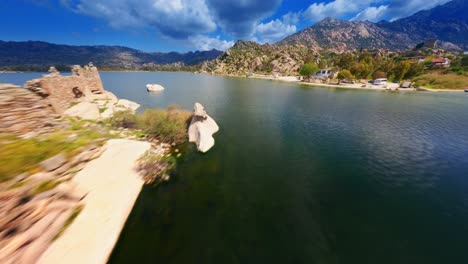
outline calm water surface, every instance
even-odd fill
[[[299,85],[259,80],[217,77],[184,73],[101,73],[105,88],[120,97],[139,102],[144,107],[166,107],[172,103],[191,110],[195,101],[201,102],[222,129],[215,136],[216,146],[206,154],[200,154],[189,144],[169,182],[156,188],[144,187],[111,258],[109,263],[468,263],[468,93],[397,93],[304,87]],[[1,74],[0,81],[21,84],[35,76],[16,74]],[[159,83],[167,88],[163,93],[149,95],[145,90],[146,83]]]

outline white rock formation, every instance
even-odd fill
[[[147,84],[146,87],[148,92],[156,92],[163,91],[165,88],[163,86],[156,84]]]
[[[197,102],[194,106],[194,115],[191,122],[188,130],[189,138],[189,142],[193,142],[197,144],[197,149],[201,152],[207,152],[210,148],[214,146],[215,142],[212,135],[217,132],[219,128],[215,121],[208,115],[201,104]]]
[[[100,118],[99,108],[97,104],[92,103],[88,102],[82,102],[78,104],[77,104],[66,110],[63,114],[64,116],[73,117],[79,117],[83,119],[90,120],[96,120]]]
[[[136,111],[140,106],[140,104],[124,99],[119,99],[117,103],[117,107],[121,106],[121,107],[125,108],[130,109],[133,111]]]

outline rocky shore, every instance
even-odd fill
[[[170,145],[156,141],[146,142],[137,135],[142,132],[119,128],[112,128],[105,125],[108,119],[120,111],[135,112],[139,104],[119,98],[104,89],[97,68],[90,64],[84,67],[73,66],[71,76],[63,76],[52,67],[49,74],[41,78],[29,81],[25,85],[26,89],[7,84],[0,84],[0,151],[7,159],[24,164],[24,171],[19,167],[10,167],[19,175],[11,175],[12,171],[0,168],[0,263],[88,263],[105,263],[115,244],[145,180],[135,166],[141,156],[151,149],[154,156],[168,155]]]

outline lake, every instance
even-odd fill
[[[206,154],[197,153],[194,145],[183,145],[184,152],[169,182],[156,187],[146,186],[141,193],[110,259],[111,263],[468,263],[468,93],[384,92],[312,87],[272,81],[199,75],[187,73],[101,73],[105,88],[118,96],[140,103],[143,108],[165,108],[172,103],[191,110],[194,102],[202,103],[221,128],[215,135],[216,145]],[[41,74],[0,74],[0,81],[20,84]],[[150,94],[145,91],[146,83],[157,83],[167,87],[163,93]]]

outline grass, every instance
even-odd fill
[[[415,86],[418,87],[423,87],[435,89],[457,89],[459,90],[464,89],[468,89],[468,76],[451,73],[444,74],[439,72],[428,73],[414,78]]]
[[[40,171],[39,163],[46,159],[63,152],[68,156],[72,156],[77,154],[77,149],[83,146],[89,145],[97,139],[109,136],[91,128],[83,128],[83,121],[77,121],[71,124],[71,129],[58,131],[50,134],[27,139],[20,138],[12,135],[4,134],[0,134],[0,152],[2,156],[0,160],[0,182],[3,182],[22,173],[27,172],[32,174]],[[75,133],[76,137],[69,137]]]
[[[46,191],[53,189],[60,184],[60,182],[55,180],[47,180],[42,182],[33,189],[31,195],[34,196]]]
[[[121,127],[125,128],[138,129],[142,131],[139,136],[143,137],[147,134],[160,140],[167,143],[181,143],[185,141],[187,137],[187,127],[192,115],[190,111],[180,109],[176,106],[169,106],[167,110],[161,109],[148,109],[137,116],[129,111],[117,112],[109,121],[111,126],[116,127]]]

